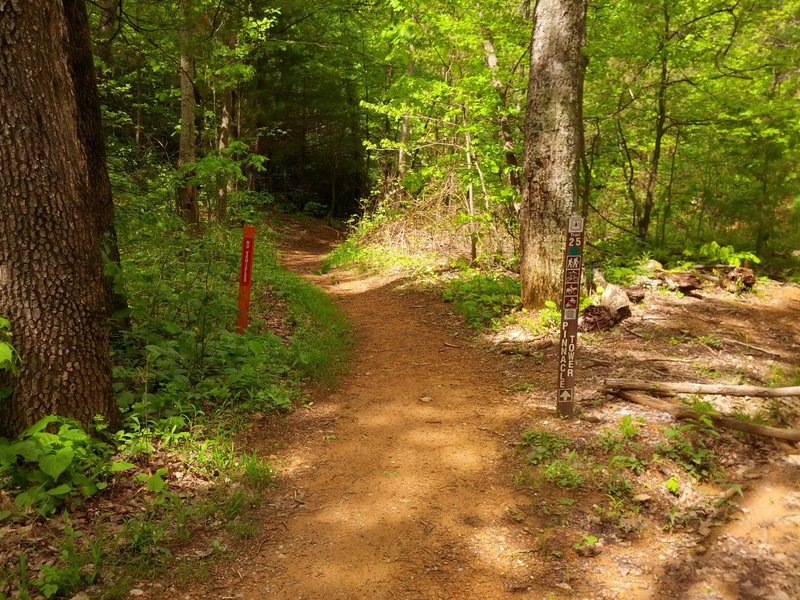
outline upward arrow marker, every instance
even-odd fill
[[[563,401],[568,401],[570,400],[572,396],[570,392],[566,390],[561,394],[560,399]]]

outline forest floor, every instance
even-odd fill
[[[544,482],[521,448],[524,429],[533,428],[603,454],[597,440],[605,434],[606,447],[628,443],[615,432],[622,415],[633,415],[639,456],[654,449],[673,419],[656,411],[610,398],[599,391],[604,377],[623,376],[652,380],[724,380],[734,373],[759,382],[796,367],[800,345],[800,289],[768,284],[765,293],[740,297],[720,292],[699,299],[654,293],[620,329],[583,336],[578,362],[582,417],[569,421],[557,419],[552,409],[557,349],[514,354],[498,351],[499,337],[519,337],[519,331],[477,336],[437,295],[396,278],[346,272],[321,274],[319,264],[341,235],[325,225],[309,223],[293,227],[281,242],[283,263],[329,293],[352,320],[355,338],[351,369],[335,389],[311,390],[311,402],[288,416],[267,419],[248,432],[247,443],[271,459],[279,470],[278,482],[259,515],[263,528],[255,539],[230,548],[232,558],[212,565],[209,576],[194,584],[171,586],[168,577],[144,589],[144,597],[330,599],[680,598],[785,600],[800,597],[800,464],[795,446],[724,433],[707,444],[718,460],[717,475],[701,486],[680,472],[680,489],[665,490],[664,480],[678,471],[670,459],[654,460],[631,477],[635,486],[625,502],[588,483],[571,489]],[[605,473],[604,457],[582,473]],[[726,494],[724,482],[742,487],[744,496]]]

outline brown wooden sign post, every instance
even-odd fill
[[[558,416],[572,416],[574,412],[575,362],[578,328],[578,315],[580,303],[580,288],[583,265],[584,219],[579,216],[571,216],[568,221],[567,238],[564,256],[562,307],[560,335],[560,355],[558,379],[557,412]]]
[[[244,333],[249,321],[250,294],[252,285],[252,269],[254,252],[255,232],[255,227],[251,225],[246,225],[243,231],[242,250],[239,283],[238,310],[237,326],[236,331],[240,334]]]

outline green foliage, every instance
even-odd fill
[[[558,455],[561,451],[569,446],[571,442],[568,438],[562,437],[543,430],[528,430],[523,434],[522,445],[530,450],[527,456],[527,462],[532,465],[538,465]]]
[[[633,447],[637,447],[635,440],[639,433],[632,415],[624,415],[620,420],[618,427],[615,429],[604,429],[600,437],[600,441],[607,451],[615,454],[619,454],[624,450]],[[642,422],[641,417],[637,421]]]
[[[520,285],[518,280],[507,275],[489,272],[482,272],[475,269],[467,269],[446,284],[443,294],[444,299],[454,303],[455,308],[474,326],[478,327],[485,326],[519,305],[520,299]]]
[[[298,394],[298,378],[305,377],[331,382],[341,370],[347,355],[350,339],[346,320],[332,302],[320,291],[279,267],[268,241],[268,231],[259,234],[253,266],[254,293],[253,322],[243,336],[230,331],[236,319],[236,295],[241,242],[239,231],[208,227],[201,239],[190,239],[176,220],[165,215],[162,221],[139,227],[141,215],[128,206],[121,230],[125,291],[130,299],[132,326],[115,345],[115,388],[127,422],[122,441],[130,448],[147,449],[148,442],[135,433],[155,430],[164,441],[178,442],[183,434],[212,412],[234,408],[255,411],[288,409]],[[259,299],[262,290],[283,301],[293,335],[285,341],[266,329],[259,319]]]
[[[14,502],[19,509],[31,508],[42,515],[49,515],[68,503],[75,503],[96,493],[107,486],[106,479],[113,473],[129,469],[134,465],[120,461],[111,462],[112,449],[108,444],[91,436],[74,420],[48,415],[24,431],[16,440],[0,439],[0,478],[7,480],[17,492]]]
[[[94,583],[99,570],[102,554],[98,544],[89,542],[89,549],[81,549],[80,542],[83,536],[82,532],[75,530],[65,514],[64,519],[64,536],[60,549],[58,560],[55,564],[42,566],[39,577],[31,582],[45,598],[62,597],[70,596],[79,590]]]
[[[273,195],[265,192],[255,192],[247,190],[235,190],[228,195],[228,221],[232,223],[243,223],[254,224],[260,219],[260,213],[275,205],[275,199]]]
[[[256,491],[263,489],[273,481],[274,477],[274,471],[269,463],[255,454],[244,454],[241,459],[241,467],[243,474],[243,482],[249,488]]]
[[[580,541],[573,543],[572,547],[579,555],[583,555],[597,544],[599,540],[596,536],[589,534],[583,535]]]
[[[772,364],[766,380],[767,385],[771,387],[790,387],[800,385],[800,366],[785,367],[778,364]]]
[[[716,336],[712,335],[700,335],[697,339],[704,344],[712,348],[717,349],[722,349],[722,340]]]
[[[584,477],[582,472],[583,464],[576,451],[572,450],[561,459],[554,460],[542,468],[542,474],[546,481],[553,483],[561,487],[572,489],[580,488],[584,481]]]
[[[680,494],[680,484],[678,478],[672,475],[665,483],[665,487],[670,494],[677,496]]]
[[[0,316],[0,371],[8,371],[13,372],[16,368],[15,352],[11,343],[10,322],[6,319]]]
[[[736,251],[732,245],[727,245],[723,246],[715,241],[702,244],[695,252],[684,252],[685,255],[693,258],[705,260],[710,262],[724,264],[739,267],[746,261],[755,264],[761,263],[761,260],[753,252],[745,251]]]
[[[17,370],[17,355],[11,343],[10,321],[0,316],[0,401],[10,396],[12,392],[11,387],[3,385],[4,380],[3,373],[14,374]]]
[[[685,469],[691,476],[700,481],[708,480],[714,478],[719,470],[717,457],[714,451],[706,446],[704,439],[707,435],[719,435],[716,431],[705,422],[697,424],[692,423],[672,426],[663,431],[667,439],[666,443],[660,444],[657,449],[658,453],[670,458]]]
[[[625,286],[633,284],[637,275],[639,274],[637,269],[629,266],[609,264],[603,267],[603,272],[604,276],[609,283]]]

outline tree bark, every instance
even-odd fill
[[[117,271],[121,268],[120,257],[114,220],[114,207],[110,182],[106,165],[107,161],[105,137],[103,132],[100,103],[97,87],[86,6],[84,0],[62,0],[69,34],[69,68],[76,96],[79,139],[88,170],[89,194],[87,198],[91,205],[89,215],[94,217],[104,259],[115,265]],[[107,307],[109,316],[127,309],[127,301],[120,291],[114,287],[114,275],[107,275],[104,281]],[[114,329],[128,326],[127,317],[114,319]]]
[[[118,415],[111,385],[111,372],[106,323],[106,299],[98,222],[95,217],[94,178],[90,178],[85,135],[79,124],[80,101],[76,97],[70,57],[72,40],[80,38],[69,34],[64,4],[59,0],[43,0],[37,3],[0,1],[0,166],[0,187],[5,195],[0,205],[0,312],[11,321],[14,345],[23,363],[13,382],[13,396],[0,404],[0,434],[14,435],[43,416],[53,413],[76,418],[86,424],[99,413],[115,424]],[[86,10],[80,1],[75,9]]]
[[[526,110],[523,200],[520,212],[521,240],[521,256],[520,269],[523,306],[530,309],[541,308],[546,301],[558,298],[561,286],[561,269],[566,223],[576,204],[579,181],[580,111],[583,70],[582,50],[585,16],[583,0],[539,0],[536,5],[531,56],[531,69]]]
[[[196,158],[196,130],[195,126],[196,104],[194,84],[195,70],[193,53],[192,16],[192,0],[180,0],[181,17],[180,44],[181,130],[178,166],[182,171],[182,181],[177,190],[177,210],[186,223],[195,227],[199,225],[200,215],[196,186],[188,181],[195,173],[190,169],[186,169],[185,165],[195,162]]]

